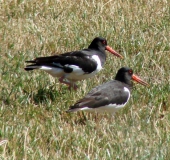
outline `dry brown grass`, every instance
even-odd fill
[[[137,1],[128,0],[124,1],[119,0],[113,1],[101,0],[65,1],[40,0],[32,1],[16,0],[14,1],[1,1],[0,4],[0,69],[1,74],[0,81],[1,101],[0,118],[0,143],[6,140],[0,147],[0,158],[3,159],[135,159],[169,159],[170,155],[169,151],[170,145],[170,107],[170,98],[169,94],[170,90],[169,58],[170,46],[170,2],[165,0],[163,1],[154,0],[148,1],[143,0]],[[35,58],[37,56],[47,56],[55,53],[59,54],[68,51],[75,50],[87,47],[92,39],[97,36],[101,36],[107,38],[109,45],[124,55],[125,59],[121,60],[108,54],[107,62],[104,69],[96,77],[83,82],[79,82],[80,88],[77,92],[70,92],[56,80],[43,72],[37,71],[28,73],[23,70],[25,65],[24,61]],[[150,88],[145,88],[137,84],[133,91],[131,99],[128,105],[114,117],[107,115],[85,114],[88,120],[83,125],[83,116],[80,114],[66,114],[65,111],[72,104],[88,92],[93,87],[114,78],[117,69],[123,66],[127,66],[132,67],[137,74],[150,83]]]

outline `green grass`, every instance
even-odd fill
[[[136,159],[168,160],[170,156],[170,78],[169,70],[170,52],[170,1],[134,1],[130,0],[124,1],[119,0],[113,1],[102,0],[70,1],[35,0],[31,1],[17,0],[19,1],[1,1],[0,17],[0,104],[0,159],[39,159],[43,160],[48,159],[87,159],[105,159],[109,160]],[[46,56],[84,48],[88,46],[92,39],[97,36],[101,36],[106,38],[109,45],[125,57],[123,60],[114,57],[108,53],[107,61],[103,70],[93,78],[78,83],[81,87],[75,92],[70,92],[67,87],[61,84],[55,79],[42,71],[28,72],[24,71],[25,61],[30,60],[38,56]],[[119,67],[128,66],[134,69],[134,72],[150,84],[149,88],[136,84],[133,90],[131,98],[126,107],[119,112],[113,117],[108,114],[96,114],[84,113],[87,119],[84,123],[82,113],[67,114],[65,111],[73,104],[91,90],[95,86],[115,78],[114,77]]]

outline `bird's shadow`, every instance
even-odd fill
[[[36,93],[33,93],[33,100],[35,104],[44,103],[50,102],[49,101],[49,100],[52,101],[56,101],[56,98],[61,96],[66,93],[68,89],[64,87],[63,86],[61,90],[61,88],[59,89],[55,87],[51,86],[48,88],[44,88],[46,87],[40,88],[38,89]]]

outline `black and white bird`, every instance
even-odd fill
[[[75,83],[75,82],[92,77],[101,70],[106,60],[106,55],[105,50],[106,50],[118,57],[123,58],[123,57],[106,44],[108,43],[107,42],[105,38],[100,37],[96,37],[91,43],[87,49],[85,49],[78,51],[74,51],[52,56],[44,57],[39,57],[35,59],[30,61],[25,61],[28,63],[33,63],[31,64],[26,66],[24,70],[28,71],[36,69],[40,69],[45,71],[54,77],[58,77],[60,82],[69,85],[69,87],[73,87],[75,90],[77,87]]]
[[[103,112],[101,113],[108,112],[113,114],[116,112],[120,109],[124,107],[128,101],[130,97],[130,93],[133,84],[131,80],[133,80],[143,85],[147,86],[149,84],[142,80],[137,76],[134,74],[132,69],[128,67],[123,67],[119,69],[116,75],[115,80],[113,80],[98,86],[92,89],[87,95],[72,106],[70,108],[67,112],[86,111],[95,112],[93,111],[99,112]]]

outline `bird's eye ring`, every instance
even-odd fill
[[[131,70],[128,71],[130,72],[128,73],[133,74],[133,71]]]
[[[103,40],[102,43],[106,45],[106,40]]]

